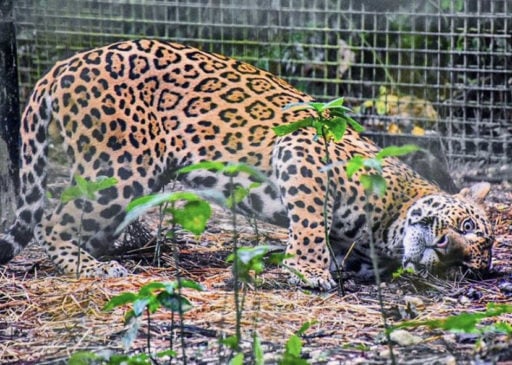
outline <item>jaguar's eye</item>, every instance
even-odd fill
[[[474,221],[470,218],[466,218],[462,223],[461,226],[461,230],[462,230],[464,234],[469,233],[470,233],[474,230],[476,226]]]

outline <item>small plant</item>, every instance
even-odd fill
[[[287,105],[284,109],[303,110],[308,110],[313,112],[316,116],[307,117],[299,121],[273,127],[273,129],[277,136],[285,136],[303,128],[313,127],[316,132],[315,138],[322,138],[324,147],[324,154],[323,159],[328,167],[325,171],[326,172],[325,193],[323,203],[323,214],[325,231],[325,235],[324,239],[329,250],[332,261],[335,265],[339,280],[339,288],[342,293],[345,291],[341,282],[342,278],[341,269],[336,259],[330,243],[328,225],[328,205],[330,197],[329,193],[330,189],[331,173],[332,162],[330,157],[329,144],[332,141],[337,142],[342,139],[348,126],[359,132],[364,131],[363,127],[349,116],[347,114],[351,110],[344,106],[344,98],[339,98],[327,103],[316,102],[296,103]]]
[[[330,157],[328,145],[331,140],[336,142],[342,139],[349,124],[357,132],[363,131],[363,127],[346,114],[351,110],[343,106],[344,98],[340,98],[327,103],[312,102],[293,104],[286,107],[296,110],[312,110],[318,117],[309,117],[293,123],[278,126],[273,128],[278,136],[284,136],[306,127],[313,127],[316,131],[316,136],[322,138],[325,152],[324,161],[327,166],[323,168],[327,175],[323,211],[326,243],[340,279],[342,278],[341,271],[329,241],[329,234],[327,218],[327,208],[329,200],[329,189],[332,169],[334,165]],[[381,197],[386,193],[386,181],[382,175],[383,169],[383,160],[388,157],[398,157],[418,150],[418,146],[406,145],[401,147],[393,146],[382,149],[373,158],[357,155],[345,162],[346,172],[350,180],[357,171],[364,170],[359,176],[359,180],[363,186],[367,199],[374,194]],[[372,236],[370,232],[370,254],[374,270],[385,330],[387,325],[380,289],[380,279],[378,267],[378,261]],[[370,204],[366,210],[367,222],[371,222]],[[388,342],[390,347],[391,359],[393,363],[395,362],[390,340],[388,335]],[[343,287],[340,282],[340,289],[343,293]]]
[[[363,187],[368,202],[371,195],[376,195],[381,198],[385,193],[387,186],[385,179],[382,175],[383,171],[383,162],[386,157],[398,157],[418,150],[420,148],[412,144],[402,146],[390,146],[381,150],[372,158],[356,155],[347,162],[346,169],[347,175],[351,180],[355,173],[361,170],[363,171],[359,176],[359,180]],[[380,273],[379,268],[379,260],[375,248],[375,244],[373,237],[370,231],[369,235],[370,253],[377,289],[377,293],[384,327],[390,352],[391,362],[395,365],[395,360],[390,336],[388,330],[387,318],[384,309],[384,305],[382,297]],[[368,203],[365,210],[366,222],[372,222],[372,212]]]
[[[313,321],[304,323],[299,330],[292,335],[287,341],[285,345],[285,350],[283,356],[279,362],[279,365],[306,365],[308,364],[306,360],[302,358],[302,340],[301,338],[304,334],[310,327],[316,323]]]
[[[129,292],[122,293],[110,299],[105,305],[103,310],[110,311],[117,307],[131,304],[131,309],[125,313],[125,322],[129,327],[123,338],[123,344],[127,352],[137,335],[140,325],[140,319],[145,313],[147,322],[147,352],[133,355],[115,354],[107,351],[98,354],[88,351],[82,351],[74,353],[67,362],[71,365],[104,364],[113,365],[130,364],[137,365],[148,365],[157,363],[156,358],[162,359],[175,357],[176,353],[173,349],[171,335],[169,349],[155,353],[151,352],[151,315],[161,308],[166,308],[173,313],[171,329],[174,327],[174,313],[184,313],[192,308],[191,302],[181,294],[182,287],[200,291],[203,290],[201,285],[195,282],[187,280],[179,280],[170,283],[152,282],[141,287],[137,293]],[[184,363],[186,363],[185,353],[183,353]]]
[[[109,311],[117,307],[131,304],[132,308],[125,313],[125,323],[130,325],[123,338],[124,347],[127,350],[135,339],[137,335],[140,325],[140,319],[144,313],[146,313],[147,327],[147,353],[151,355],[151,337],[150,333],[151,319],[151,314],[155,313],[161,307],[168,309],[173,313],[179,313],[181,315],[192,308],[192,304],[186,297],[181,294],[181,288],[187,288],[200,291],[204,290],[201,285],[193,281],[183,279],[169,283],[152,282],[141,287],[137,293],[127,292],[122,293],[112,298],[103,308],[105,311]],[[169,350],[173,350],[171,334]],[[174,315],[173,320],[172,327],[174,327]]]
[[[211,205],[197,194],[192,192],[182,191],[177,192],[172,192],[160,193],[143,196],[134,200],[128,204],[126,217],[117,229],[116,234],[118,234],[131,223],[146,213],[151,209],[169,202],[172,206],[166,211],[172,214],[172,222],[180,225],[185,229],[196,235],[199,235],[204,232],[207,222],[211,215]],[[178,208],[173,204],[183,201],[184,205]]]
[[[115,354],[108,351],[103,351],[102,353],[98,354],[88,351],[80,351],[73,354],[68,361],[68,365],[146,365],[151,365],[155,364],[155,357],[164,360],[168,358],[176,357],[174,351],[168,350],[156,353],[153,357],[145,353],[131,355]]]
[[[269,253],[270,251],[281,248],[279,246],[261,245],[254,247],[241,247],[227,257],[227,262],[232,262],[232,265],[234,277],[238,277],[237,283],[244,284],[241,298],[236,306],[236,334],[231,338],[223,340],[223,343],[234,349],[238,350],[242,339],[241,330],[241,326],[242,316],[248,285],[255,283],[256,277],[264,271],[265,265],[264,257],[269,255],[269,262],[276,265],[280,265],[284,259],[292,255],[281,253]],[[253,341],[253,345],[258,344]]]
[[[79,221],[78,234],[78,245],[79,249],[78,251],[76,273],[78,280],[80,277],[81,258],[82,242],[82,228],[84,217],[84,207],[87,200],[92,201],[96,201],[96,193],[116,185],[118,181],[114,178],[102,177],[98,177],[96,181],[92,181],[77,175],[73,178],[76,185],[70,186],[62,192],[60,200],[64,204],[74,200],[80,200],[81,204],[79,205],[82,207]]]
[[[503,333],[510,337],[512,334],[512,326],[506,322],[501,322],[488,326],[479,326],[480,322],[485,319],[512,313],[512,304],[504,304],[488,303],[485,311],[481,312],[467,313],[467,312],[439,319],[421,320],[415,320],[403,322],[399,324],[388,328],[388,333],[397,329],[410,328],[416,328],[422,326],[426,326],[432,329],[438,329],[447,331],[478,334],[482,335],[488,332],[498,332]]]
[[[356,155],[349,160],[346,165],[346,170],[348,178],[352,178],[357,171],[364,170],[364,172],[360,174],[359,179],[365,191],[368,196],[375,194],[380,197],[385,194],[386,186],[386,182],[382,175],[383,169],[383,162],[385,158],[392,157],[399,157],[419,150],[419,147],[415,145],[404,145],[402,146],[389,146],[380,150],[373,158],[364,157],[360,155]]]
[[[415,272],[413,268],[408,268],[400,267],[392,273],[392,279],[395,280],[396,280],[403,277],[407,275],[411,275],[415,274]]]
[[[245,199],[249,194],[251,190],[261,185],[262,182],[268,181],[267,177],[258,170],[248,165],[241,163],[228,163],[205,161],[185,167],[179,170],[179,174],[188,173],[198,170],[210,170],[228,176],[229,179],[230,193],[224,203],[230,210],[232,214],[233,238],[233,254],[227,259],[233,261],[234,295],[236,323],[235,331],[235,335],[222,340],[221,342],[234,350],[239,350],[239,346],[242,340],[241,329],[241,319],[243,308],[244,296],[240,297],[239,287],[241,282],[248,278],[246,273],[242,272],[248,265],[254,268],[257,264],[256,256],[252,257],[255,261],[250,260],[246,264],[237,256],[242,252],[248,253],[252,251],[244,251],[238,248],[237,214],[236,205]],[[234,177],[241,173],[246,174],[254,181],[247,187],[234,184]]]

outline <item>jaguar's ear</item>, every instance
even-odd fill
[[[488,194],[490,190],[491,185],[486,182],[482,182],[474,185],[469,188],[465,188],[460,191],[457,195],[468,200],[474,201],[479,204],[483,203],[484,199]]]

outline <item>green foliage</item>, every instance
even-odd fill
[[[97,364],[106,365],[150,365],[154,363],[149,355],[145,353],[130,355],[109,354],[101,355],[87,351],[80,351],[71,355],[68,361],[68,365],[99,365]],[[171,357],[175,357],[176,353],[171,350],[165,350],[155,354],[157,358]]]
[[[307,361],[302,358],[302,341],[301,337],[310,327],[316,323],[315,321],[304,323],[301,327],[297,332],[290,336],[285,345],[285,350],[282,357],[279,362],[279,365],[308,365]]]
[[[404,276],[404,275],[408,275],[415,274],[415,272],[413,268],[407,268],[399,267],[396,271],[392,273],[392,279],[395,280],[396,280]]]
[[[348,124],[355,130],[359,132],[365,130],[361,125],[346,114],[351,110],[343,105],[345,99],[339,98],[327,103],[314,102],[296,103],[287,105],[284,109],[292,109],[296,111],[305,110],[310,110],[318,115],[315,117],[310,117],[294,122],[273,127],[273,129],[277,136],[284,136],[304,128],[311,127],[315,129],[317,135],[323,137],[328,141],[332,140],[336,141],[340,141],[345,133]]]
[[[252,343],[253,353],[254,365],[264,365],[264,355],[262,347],[261,341],[257,332],[255,332],[253,336],[253,345]]]
[[[230,196],[227,198],[226,202],[226,206],[231,209],[233,209],[236,205],[244,200],[249,194],[252,189],[256,188],[261,185],[261,184],[257,182],[252,182],[248,187],[238,186],[234,187],[233,191],[232,191]]]
[[[383,170],[382,167],[383,160],[388,157],[399,157],[412,152],[419,150],[419,147],[414,145],[405,145],[401,146],[391,146],[384,148],[377,153],[374,158],[364,157],[360,155],[356,155],[349,160],[346,165],[346,170],[348,178],[352,178],[354,174],[361,170],[367,171],[371,170],[376,171],[371,173],[364,173],[359,176],[360,181],[367,194],[375,194],[379,196],[384,195],[386,188],[386,182],[382,175]]]
[[[146,284],[139,289],[138,293],[126,292],[120,294],[110,299],[105,305],[103,310],[108,311],[120,306],[131,304],[132,308],[125,313],[125,323],[130,325],[125,334],[123,340],[126,350],[132,344],[137,335],[140,324],[139,319],[145,311],[149,325],[150,315],[162,307],[167,309],[175,313],[184,313],[192,308],[191,302],[179,292],[181,288],[187,288],[202,291],[203,289],[201,285],[193,281],[181,279],[169,283],[153,282]],[[150,333],[148,327],[147,339],[149,352],[150,346]]]
[[[244,173],[250,176],[255,181],[259,182],[263,182],[267,181],[267,177],[263,173],[257,169],[249,165],[242,163],[227,163],[215,161],[204,161],[184,167],[178,170],[178,173],[181,174],[189,173],[193,171],[202,170],[207,170],[225,174],[227,176],[235,176],[240,173]]]
[[[438,329],[456,332],[471,333],[475,333],[480,334],[488,330],[503,332],[511,337],[512,333],[512,326],[505,323],[499,323],[493,326],[481,328],[477,326],[483,319],[495,317],[499,316],[503,314],[508,314],[512,313],[512,304],[503,304],[489,303],[484,312],[467,313],[467,312],[438,319],[415,321],[407,321],[391,327],[387,330],[390,332],[396,329],[407,328],[416,328],[420,326],[426,326],[432,329]]]
[[[122,305],[132,304],[132,309],[125,314],[125,321],[128,322],[131,318],[140,316],[146,311],[151,314],[155,312],[161,307],[171,310],[173,312],[177,312],[181,311],[185,312],[191,309],[192,305],[188,299],[179,293],[178,288],[187,288],[202,291],[203,289],[201,285],[193,281],[183,279],[168,283],[152,282],[145,285],[140,288],[138,293],[126,292],[120,294],[110,299],[102,310],[109,311]]]
[[[243,365],[244,363],[244,355],[241,351],[240,353],[238,353],[230,360],[229,365]]]
[[[232,209],[239,203],[245,199],[249,194],[251,190],[261,185],[261,183],[268,181],[267,176],[257,169],[249,165],[242,163],[226,163],[214,161],[204,161],[184,167],[178,170],[179,175],[199,170],[208,170],[223,174],[230,177],[234,177],[241,173],[248,175],[254,181],[248,187],[240,186],[234,186],[229,197],[223,202],[228,208]]]
[[[172,214],[174,223],[181,225],[183,229],[185,229],[196,235],[203,233],[205,229],[212,212],[210,204],[195,193],[184,191],[171,192],[152,194],[140,197],[135,199],[129,203],[126,209],[127,213],[123,221],[116,230],[116,234],[120,233],[127,226],[141,216],[145,214],[151,209],[166,203],[171,205],[165,211]],[[184,202],[184,206],[176,207],[176,202]]]
[[[275,249],[281,249],[278,246],[264,245],[253,247],[241,247],[236,252],[229,255],[226,260],[233,263],[233,270],[237,264],[237,269],[239,280],[244,283],[252,283],[254,280],[253,275],[261,274],[264,270],[265,264],[264,259],[268,252]],[[273,253],[269,255],[269,261],[275,264],[281,264],[284,259],[285,259],[291,256],[280,253]]]
[[[74,200],[78,199],[83,198],[90,200],[95,200],[97,192],[111,187],[117,185],[117,179],[112,177],[111,178],[105,177],[100,177],[95,181],[91,181],[80,176],[76,175],[74,178],[76,185],[67,188],[63,192],[61,196],[61,201],[64,203]]]

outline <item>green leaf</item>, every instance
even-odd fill
[[[116,229],[116,234],[118,234],[131,223],[146,213],[151,209],[167,202],[171,203],[182,200],[187,201],[203,201],[203,199],[195,193],[186,191],[180,191],[176,192],[170,192],[146,195],[135,199],[129,203],[126,209],[127,213],[124,219]]]
[[[276,126],[272,128],[275,134],[279,137],[285,136],[289,134],[291,134],[298,130],[309,127],[313,127],[314,118],[306,118],[295,122],[289,123]]]
[[[201,284],[191,280],[184,279],[180,279],[179,282],[179,286],[181,286],[181,288],[186,288],[195,290],[200,291],[204,291],[204,287]],[[176,287],[178,287],[178,283],[176,283]]]
[[[285,260],[290,258],[294,256],[293,255],[288,253],[276,252],[278,253],[271,253],[268,260],[270,264],[277,265],[282,265],[284,261]]]
[[[229,162],[222,171],[222,172],[229,176],[230,175],[235,175],[239,173],[244,173],[248,175],[258,182],[264,182],[268,180],[268,177],[264,174],[258,169],[252,166],[248,165],[244,163],[238,163],[234,164]],[[257,184],[256,182],[252,184]],[[258,186],[260,185],[255,185]]]
[[[497,332],[505,334],[509,336],[511,336],[512,334],[512,325],[509,324],[504,322],[498,322],[493,325],[494,332]]]
[[[238,343],[239,343],[238,339],[236,335],[233,335],[219,340],[220,343],[224,345],[229,347],[232,350],[236,350],[238,347]]]
[[[256,259],[262,259],[267,252],[269,251],[270,247],[271,246],[263,245],[258,245],[260,246],[250,247],[243,247],[238,249],[238,258],[242,263],[247,264]]]
[[[88,351],[80,351],[73,353],[68,360],[68,364],[71,365],[86,365],[99,363],[101,360],[105,360],[102,357],[92,352]]]
[[[317,321],[313,320],[315,321],[308,321],[303,324],[295,333],[298,336],[303,336],[306,331],[313,325],[317,323]]]
[[[188,201],[183,207],[178,209],[172,209],[171,211],[173,215],[173,221],[178,224],[184,229],[196,235],[202,234],[206,228],[208,220],[211,216],[212,210],[210,204],[204,200]]]
[[[359,133],[360,133],[364,132],[365,128],[359,123],[352,118],[348,116],[346,116],[347,123],[349,124],[352,129]]]
[[[80,176],[76,175],[74,178],[76,185],[69,187],[63,191],[61,197],[61,201],[64,203],[80,198],[85,198],[89,200],[95,200],[95,193],[102,190],[109,188],[117,184],[117,179],[112,177],[110,178],[102,176],[99,176],[96,181],[91,181]]]
[[[114,177],[106,177],[102,176],[97,179],[96,183],[94,183],[94,190],[97,191],[101,191],[114,186],[118,183],[118,180]]]
[[[382,174],[382,165],[381,161],[376,158],[365,158],[363,162],[363,166],[369,169],[373,169],[377,171],[380,174]]]
[[[168,357],[173,358],[177,356],[176,351],[170,350],[172,349],[168,349],[163,351],[157,352],[156,356],[160,358],[164,357]]]
[[[104,311],[109,311],[115,308],[126,304],[132,303],[139,297],[135,294],[130,292],[126,292],[118,295],[112,298],[107,302],[103,308]]]
[[[142,315],[148,307],[151,301],[152,300],[148,297],[142,297],[144,298],[139,298],[133,302],[133,311],[135,316],[138,317]]]
[[[326,103],[324,103],[323,108],[325,110],[337,109],[341,109],[348,112],[350,111],[350,109],[344,106],[344,97],[339,97],[341,98],[338,98]]]
[[[362,174],[360,177],[360,181],[365,191],[368,195],[372,194],[376,194],[378,196],[382,196],[385,194],[386,186],[386,182],[384,178],[380,175],[376,174]]]
[[[477,324],[483,319],[490,317],[500,316],[499,315],[512,313],[512,305],[505,304],[488,303],[486,311],[473,313],[464,313],[439,319],[420,321],[406,321],[390,328],[390,331],[399,328],[415,328],[421,326],[426,326],[432,329],[440,329],[453,331],[457,332],[474,333],[480,332],[477,327]]]
[[[287,340],[285,347],[285,352],[289,355],[296,358],[300,358],[301,357],[302,345],[302,341],[298,335],[294,334]]]
[[[346,164],[346,172],[349,179],[351,179],[356,172],[360,170],[363,166],[364,162],[364,157],[360,155],[354,155]]]
[[[140,322],[137,317],[136,317],[132,314],[130,318],[128,320],[125,316],[125,323],[130,325],[126,331],[123,335],[122,340],[123,346],[126,351],[129,349],[137,337],[139,328],[140,328]]]
[[[72,186],[67,188],[62,192],[60,200],[64,203],[77,199],[82,198],[82,193],[79,187],[75,186]]]
[[[347,123],[345,119],[338,117],[334,118],[326,119],[322,122],[327,126],[328,130],[329,133],[332,134],[334,141],[339,142],[343,137],[345,133],[347,127]]]
[[[376,156],[377,159],[382,159],[388,157],[399,157],[420,150],[420,147],[410,144],[406,144],[408,145],[398,146],[389,146],[379,151]]]
[[[253,338],[253,342],[252,347],[253,351],[254,365],[264,365],[264,356],[263,349],[261,343],[261,341],[257,332],[255,332]]]
[[[205,161],[194,164],[181,168],[176,172],[179,174],[183,174],[199,170],[207,170],[219,172],[224,170],[226,164],[224,162],[212,161]]]
[[[171,294],[167,292],[162,292],[157,295],[157,300],[163,307],[172,311],[173,312],[178,313],[181,311],[183,314],[193,308],[192,304],[186,297],[178,295],[177,293]],[[181,310],[180,308],[181,305]]]
[[[243,365],[244,363],[244,355],[241,351],[240,353],[238,353],[229,361],[229,365]]]
[[[231,209],[235,207],[237,204],[241,202],[249,195],[250,191],[246,188],[242,186],[236,186],[233,190],[228,198],[227,197],[226,203],[227,207]]]
[[[325,103],[317,102],[299,102],[295,103],[290,103],[284,106],[282,110],[286,110],[293,109],[294,111],[309,110],[314,110],[318,113],[321,113],[324,109]]]
[[[151,282],[149,283],[144,285],[140,288],[138,293],[138,297],[148,297],[152,295],[155,291],[164,290],[166,289],[166,284],[159,282]]]

